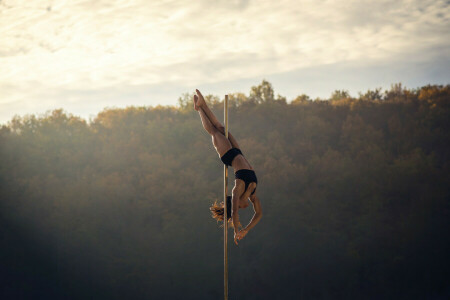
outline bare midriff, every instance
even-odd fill
[[[248,169],[253,170],[253,169],[246,159],[245,158],[245,157],[239,154],[234,158],[232,162],[232,166],[235,172],[242,169]]]

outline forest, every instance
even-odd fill
[[[395,83],[388,90],[374,89],[352,97],[346,90],[337,90],[327,99],[312,99],[303,93],[291,101],[277,94],[265,79],[247,93],[230,94],[229,127],[258,176],[257,192],[262,204],[263,218],[236,247],[229,235],[229,299],[449,299],[450,289],[450,85],[427,85],[412,90]],[[209,205],[223,197],[223,166],[192,104],[192,92],[180,96],[177,106],[106,108],[88,121],[59,109],[40,115],[16,116],[0,128],[0,299],[221,299],[223,295],[223,228],[210,216]],[[219,119],[223,119],[223,96],[207,95],[206,100]],[[251,206],[239,214],[244,227],[253,215]],[[234,179],[231,171],[230,185]]]

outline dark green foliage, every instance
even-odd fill
[[[258,191],[263,207],[263,219],[237,247],[230,242],[230,299],[439,299],[449,295],[450,245],[450,158],[450,86],[427,86],[410,91],[397,84],[383,94],[379,89],[352,98],[346,90],[336,91],[328,101],[313,101],[304,93],[288,104],[284,97],[275,94],[270,83],[264,80],[261,85],[252,88],[249,96],[242,94],[230,94],[230,131],[236,136],[244,153],[255,168],[259,181]],[[193,95],[187,94],[179,98],[179,107],[134,107],[105,110],[89,123],[60,110],[41,116],[16,117],[0,130],[0,254],[2,287],[0,298],[81,299],[220,299],[222,295],[222,231],[209,214],[208,206],[222,195],[222,165],[190,102]],[[223,104],[218,97],[209,95],[206,99],[221,120],[223,116]],[[251,217],[251,208],[241,213],[241,220],[245,225]]]

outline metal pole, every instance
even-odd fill
[[[228,169],[227,165],[224,165],[224,300],[228,300],[228,254],[227,250],[228,238],[227,239],[228,233],[228,220],[227,209],[228,175]],[[228,138],[228,95],[225,95],[224,106],[224,119],[225,133],[225,137]]]

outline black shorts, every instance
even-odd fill
[[[237,155],[242,154],[241,150],[237,148],[232,148],[224,154],[221,158],[222,161],[225,165],[230,166],[231,166],[233,160]]]

